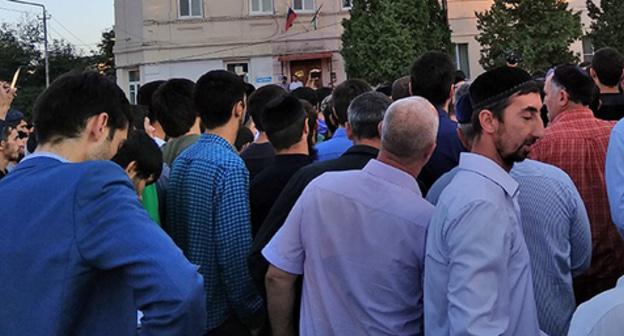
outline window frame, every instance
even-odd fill
[[[348,1],[349,1],[350,5],[348,6],[344,6],[344,2],[345,0],[341,0],[341,9],[344,10],[348,10],[352,9],[353,5],[353,0],[346,0]]]
[[[458,70],[459,70],[463,71],[466,76],[467,80],[471,78],[470,59],[470,44],[466,42],[457,43],[453,42],[453,47],[455,56],[456,68]],[[462,69],[461,67],[461,63],[460,46],[465,44],[466,48],[466,54],[467,58],[466,61],[467,69]]]
[[[131,104],[138,104],[137,97],[138,99],[138,92],[141,86],[140,75],[140,70],[138,69],[131,69],[133,70],[128,70],[128,100],[129,100]],[[137,75],[137,79],[139,80],[131,80],[131,73],[136,73]]]
[[[302,14],[310,13],[314,14],[316,12],[317,8],[316,4],[316,0],[301,0],[303,9],[299,9],[295,8],[295,0],[292,0],[291,3],[292,9],[298,13],[304,13]],[[305,9],[305,2],[307,1],[311,1],[312,3],[312,9]]]
[[[253,11],[253,1],[255,0],[249,0],[249,12],[251,16],[261,16],[268,15],[266,16],[274,15],[275,13],[275,1],[271,0],[271,7],[270,11],[266,11],[263,7],[260,11]],[[263,0],[257,0],[259,3],[259,7],[262,7]]]
[[[204,11],[203,9],[204,5],[203,0],[195,0],[200,2],[200,14],[198,15],[193,15],[192,4],[193,0],[177,0],[176,3],[177,3],[178,11],[178,19],[186,19],[203,18],[204,16]],[[189,5],[189,15],[182,15],[181,10],[181,2],[183,1],[187,1]]]

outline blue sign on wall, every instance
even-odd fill
[[[259,84],[263,84],[272,83],[272,76],[257,76],[255,82]]]

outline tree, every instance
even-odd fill
[[[23,112],[28,116],[31,115],[33,105],[36,99],[45,88],[45,68],[42,48],[36,47],[42,43],[41,24],[35,20],[27,17],[17,25],[0,24],[0,79],[10,81],[15,71],[21,67],[20,76],[17,84],[18,93],[13,103],[13,107]],[[50,79],[53,80],[64,73],[75,70],[80,71],[91,68],[94,63],[93,57],[86,57],[76,50],[74,46],[63,40],[53,40],[49,46],[49,57]]]
[[[97,68],[99,72],[105,75],[115,81],[116,76],[115,71],[115,65],[113,49],[115,42],[115,31],[111,28],[102,32],[102,37],[101,42],[97,45],[99,49],[98,52],[94,52],[94,60],[96,63]]]
[[[450,30],[447,24],[445,15],[437,0],[358,0],[353,2],[350,18],[343,21],[344,32],[342,36],[342,48],[341,53],[345,61],[346,71],[350,78],[361,78],[371,83],[376,84],[392,81],[407,74],[410,65],[417,56],[429,50],[450,50]]]
[[[481,53],[480,64],[486,69],[505,64],[505,55],[510,52],[518,52],[523,58],[522,67],[529,71],[543,71],[554,65],[577,62],[580,55],[573,53],[570,49],[570,45],[582,36],[580,13],[569,9],[567,1],[563,0],[494,0],[492,7],[485,12],[477,13],[477,25],[480,35],[476,38],[481,46]]]
[[[595,49],[599,49],[605,47],[612,47],[624,53],[624,1],[620,0],[600,0],[600,6],[598,6],[591,0],[586,0],[588,15],[592,20],[588,35]]]

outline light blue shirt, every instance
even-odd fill
[[[618,280],[616,287],[600,294],[579,306],[573,316],[568,335],[571,336],[603,336],[622,335],[624,328],[624,276]]]
[[[541,329],[550,335],[566,335],[569,326],[569,322],[576,307],[572,281],[573,276],[579,275],[589,267],[591,260],[591,234],[588,216],[582,199],[570,177],[563,170],[551,165],[532,160],[527,160],[515,164],[510,174],[519,184],[519,192],[518,201],[522,216],[522,228],[531,259],[531,264],[538,315]],[[429,191],[426,199],[436,205],[440,194],[460,169],[456,168],[440,178]]]
[[[316,148],[317,152],[317,161],[323,161],[335,159],[339,157],[351,147],[353,143],[347,136],[345,128],[340,127],[336,131],[331,139],[317,144],[315,148]]]
[[[608,147],[606,159],[606,166],[605,173],[606,185],[612,220],[616,226],[621,236],[624,237],[624,119],[618,122],[612,131]]]
[[[322,175],[310,183],[296,203],[285,223],[262,252],[266,259],[274,266],[292,274],[303,274],[303,292],[301,308],[300,335],[421,335],[422,326],[423,302],[422,281],[427,227],[434,207],[423,199],[415,178],[400,170],[373,159],[361,171],[330,172]]]
[[[459,171],[442,193],[430,223],[425,264],[425,334],[434,336],[455,335],[540,335],[531,274],[529,253],[523,237],[517,200],[519,186],[517,182],[495,162],[483,156],[470,153],[461,153]]]

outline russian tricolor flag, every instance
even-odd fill
[[[286,19],[286,23],[285,30],[286,32],[292,27],[297,16],[296,12],[290,7],[289,7]]]

